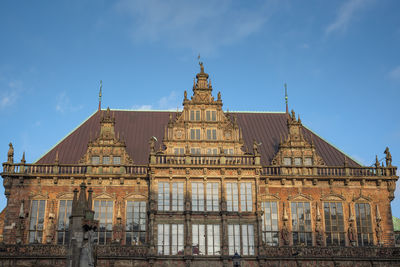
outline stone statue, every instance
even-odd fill
[[[377,221],[377,225],[375,229],[376,233],[377,241],[378,245],[381,246],[383,245],[383,241],[382,239],[383,235],[383,231],[381,226],[381,222],[379,221]]]
[[[201,68],[200,72],[203,73],[204,73],[204,69],[203,62],[199,62],[200,68]]]
[[[386,166],[389,167],[391,166],[392,161],[392,157],[388,147],[387,146],[384,152],[385,155],[386,153]]]
[[[285,246],[289,245],[289,231],[287,226],[287,222],[285,220],[283,223],[283,227],[281,233],[282,239]]]
[[[323,236],[323,232],[321,222],[317,222],[316,227],[316,244],[319,246],[323,246],[324,239]]]
[[[150,151],[151,153],[155,153],[155,141],[156,141],[154,137],[151,137],[149,142],[150,146]]]
[[[9,148],[7,156],[8,156],[8,161],[9,163],[13,163],[14,151],[12,143],[10,141],[9,146]]]
[[[217,100],[220,101],[221,99],[221,93],[219,91],[217,95]]]
[[[184,100],[187,100],[187,91],[185,89],[184,94]]]
[[[123,228],[124,228],[122,224],[122,218],[120,217],[117,218],[117,223],[115,224],[113,228],[114,236],[114,243],[116,243],[121,244],[121,243],[123,239]]]
[[[254,155],[259,155],[259,151],[258,148],[259,144],[257,144],[256,140],[253,140],[253,151]]]
[[[351,220],[349,223],[348,233],[348,237],[350,244],[350,245],[355,246],[356,241],[355,230],[353,224],[353,223]]]
[[[92,229],[84,233],[83,243],[81,249],[81,253],[79,266],[82,267],[94,267],[93,242],[95,234],[95,233]]]

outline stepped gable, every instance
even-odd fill
[[[147,164],[149,156],[149,139],[153,136],[157,137],[158,142],[156,146],[157,151],[159,145],[163,139],[165,127],[168,123],[170,113],[175,117],[176,112],[160,111],[125,111],[115,110],[115,132],[119,134],[119,138],[126,143],[126,151],[133,160],[134,164]],[[242,130],[245,146],[251,151],[254,139],[260,143],[261,163],[264,165],[270,165],[279,148],[280,139],[286,137],[288,133],[287,120],[287,115],[284,113],[254,113],[234,112],[237,117],[237,121]],[[51,164],[55,162],[57,151],[60,164],[77,164],[84,155],[88,148],[89,140],[99,136],[101,112],[96,112],[79,127],[66,137],[58,144],[36,162],[38,164]],[[304,127],[302,127],[304,138],[310,142],[313,141],[317,152],[322,158],[326,166],[343,166],[345,155],[334,147]],[[361,166],[348,157],[347,162],[349,167]]]

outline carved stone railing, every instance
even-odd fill
[[[122,165],[108,165],[104,164],[90,165],[83,165],[61,164],[25,164],[21,163],[13,164],[7,162],[3,164],[3,173],[7,174],[11,174],[48,175],[67,175],[69,174],[74,175],[97,174],[124,174],[143,175],[147,175],[147,165],[130,165],[126,166]]]
[[[125,257],[144,257],[148,255],[149,248],[146,246],[132,246],[124,245],[126,246],[116,245],[97,245],[95,251],[97,258],[104,258]]]
[[[19,258],[17,257],[25,258],[67,258],[68,249],[66,246],[60,245],[36,244],[22,245],[0,244],[0,258]]]
[[[337,258],[347,258],[352,259],[356,258],[371,259],[400,259],[400,248],[390,247],[264,247],[260,249],[260,256],[267,258]]]
[[[256,165],[257,157],[250,155],[242,155],[238,156],[226,155],[219,156],[221,155],[151,155],[150,160],[152,164],[156,164],[187,165]]]
[[[380,177],[378,176],[388,177],[395,176],[396,174],[397,167],[392,166],[390,167],[355,167],[333,166],[263,166],[262,169],[261,174],[267,176],[293,176],[300,175],[307,176],[330,177]]]

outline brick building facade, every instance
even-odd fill
[[[400,260],[400,249],[394,247],[394,236],[390,202],[394,199],[395,182],[398,178],[388,148],[385,162],[376,161],[375,167],[363,167],[306,128],[294,113],[263,113],[223,112],[220,92],[213,98],[211,84],[202,64],[193,86],[193,96],[189,99],[185,90],[182,112],[99,110],[34,164],[26,164],[24,156],[19,164],[15,162],[12,143],[1,173],[8,205],[0,215],[3,241],[0,245],[0,266],[178,266],[231,266],[237,261],[243,266],[375,266],[396,266]]]

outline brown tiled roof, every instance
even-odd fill
[[[120,138],[126,141],[127,151],[136,164],[147,164],[149,156],[149,140],[153,135],[160,141],[163,139],[164,129],[168,122],[170,112],[160,111],[127,111],[115,110],[115,131],[120,134]],[[257,142],[261,142],[260,151],[262,156],[261,160],[263,165],[269,165],[272,159],[277,151],[281,135],[284,139],[288,132],[286,120],[286,115],[283,113],[252,113],[236,112],[238,123],[242,130],[245,144],[251,151],[254,138]],[[90,136],[97,137],[100,129],[100,112],[96,112],[79,127],[70,134],[41,158],[36,163],[43,164],[54,163],[56,152],[59,151],[59,161],[63,164],[73,164],[77,163],[86,151]],[[304,127],[304,137],[309,141],[313,140],[317,151],[328,166],[343,166],[344,158],[344,154],[312,132]],[[360,165],[348,158],[348,166],[360,166]]]

